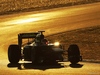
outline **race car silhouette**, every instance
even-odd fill
[[[18,45],[16,44],[11,44],[8,48],[8,58],[10,63],[18,63],[20,59],[24,59],[24,61],[32,61],[32,64],[44,64],[48,63],[48,64],[52,63],[56,63],[60,61],[63,61],[64,60],[63,56],[64,52],[65,51],[63,47],[59,42],[51,43],[45,38],[43,32],[46,32],[44,31],[37,31],[39,32],[26,33],[22,33],[18,34]],[[68,49],[68,60],[73,64],[74,64],[78,63],[81,59],[80,53],[79,49],[77,45],[73,44],[74,45],[70,45]],[[28,43],[26,40],[23,41],[23,38],[24,39],[28,39]],[[23,44],[24,43],[26,44]]]

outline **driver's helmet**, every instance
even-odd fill
[[[41,40],[44,39],[44,35],[40,34],[37,34],[36,37],[37,40]]]

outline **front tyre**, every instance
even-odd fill
[[[74,45],[70,45],[68,49],[68,59],[71,63],[72,64],[77,64],[80,60],[80,54],[79,47],[77,45],[73,44]]]
[[[10,63],[18,63],[21,57],[21,52],[18,45],[10,45],[8,49],[8,58]]]

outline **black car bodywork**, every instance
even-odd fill
[[[14,44],[11,44],[8,49],[8,58],[11,64],[12,63],[18,63],[20,59],[24,59],[26,61],[32,61],[32,64],[36,64],[51,63],[56,63],[60,61],[61,61],[65,60],[63,58],[64,51],[65,51],[62,45],[58,43],[54,44],[55,43],[49,43],[47,39],[46,40],[43,34],[44,31],[37,31],[39,32],[27,33],[22,33],[18,34],[18,45]],[[70,47],[68,49],[68,60],[73,64],[74,64],[78,63],[81,59],[80,52],[78,46],[76,45],[72,46],[74,45],[70,45]],[[23,44],[23,38],[24,39],[28,39],[28,42],[24,41],[25,42],[27,43]],[[31,38],[31,42],[30,40]],[[76,47],[77,46],[77,49]]]

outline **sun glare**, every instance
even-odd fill
[[[41,18],[27,18],[25,19],[14,20],[13,22],[10,23],[13,24],[20,24],[33,22],[41,20]]]

